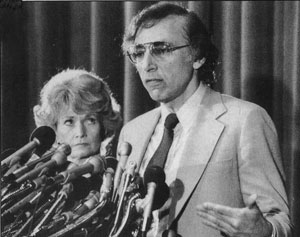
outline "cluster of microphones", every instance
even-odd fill
[[[22,236],[78,236],[103,236],[111,237],[134,236],[141,237],[146,236],[152,221],[152,211],[161,208],[169,197],[169,188],[165,182],[165,174],[162,168],[157,166],[150,166],[145,170],[143,179],[136,171],[137,165],[132,159],[128,159],[131,152],[131,144],[124,142],[118,149],[118,159],[111,156],[103,157],[97,155],[89,157],[85,163],[78,166],[66,160],[71,151],[70,146],[64,143],[54,147],[55,133],[50,127],[43,126],[34,130],[30,137],[30,142],[1,161],[1,236],[13,237]]]

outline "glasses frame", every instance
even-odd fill
[[[153,42],[149,42],[144,44],[140,44],[129,46],[131,47],[142,46],[146,49],[148,48],[150,53],[152,57],[158,57],[155,55],[153,55],[153,48],[155,43],[163,43],[168,47],[166,51],[167,53],[172,52],[179,49],[190,46],[189,44],[178,46],[171,46],[170,43],[162,41],[157,41]],[[127,53],[126,51],[128,57],[131,62],[132,63],[136,65],[138,62],[134,60],[133,61],[132,53],[131,55],[127,49]]]

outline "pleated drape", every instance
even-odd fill
[[[144,7],[152,3],[147,1],[135,2],[102,1],[94,2],[23,2],[20,9],[0,9],[1,59],[1,151],[11,147],[19,148],[27,142],[31,132],[35,127],[32,115],[32,108],[38,101],[39,90],[50,77],[65,68],[83,68],[93,71],[107,81],[121,106],[124,123],[157,106],[149,97],[140,80],[136,70],[121,52],[122,36],[131,18]],[[189,1],[178,3],[195,11],[210,31],[214,42],[220,50],[220,64],[217,71],[218,79],[214,89],[258,104],[265,108],[272,118],[277,129],[287,180],[286,184],[291,208],[291,217],[295,225],[295,236],[300,236],[300,187],[299,179],[300,167],[300,111],[299,61],[300,49],[300,1]]]
[[[151,101],[148,95],[146,94],[142,84],[136,71],[131,63],[127,60],[125,61],[124,82],[124,121],[125,123],[136,117],[138,115],[154,107],[155,103]],[[131,18],[139,11],[150,3],[140,2],[126,2],[124,5],[124,30],[128,24]]]
[[[280,120],[282,125],[280,129],[281,134],[280,141],[281,146],[288,178],[287,181],[288,193],[290,198],[292,219],[296,227],[296,231],[295,236],[300,236],[300,176],[299,172],[300,168],[300,108],[299,104],[300,92],[300,35],[300,1],[295,2],[285,2],[283,6],[283,17],[284,21],[283,26],[283,56],[280,63],[279,68],[282,68],[281,87],[282,100],[276,106],[280,105],[282,108],[282,115],[279,120]]]

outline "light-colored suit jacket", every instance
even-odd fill
[[[207,87],[202,101],[199,105],[196,124],[194,124],[193,131],[184,148],[184,155],[179,168],[176,181],[170,187],[172,195],[173,194],[169,217],[170,224],[177,217],[178,221],[177,232],[184,237],[192,237],[196,236],[207,237],[221,236],[220,232],[204,225],[196,214],[196,205],[208,201],[232,207],[245,207],[244,201],[253,193],[258,194],[257,202],[258,206],[274,227],[278,237],[290,236],[291,228],[287,198],[284,185],[285,178],[280,155],[276,131],[273,123],[265,110],[255,104],[216,92]],[[136,118],[125,125],[120,133],[119,144],[125,141],[132,145],[132,151],[127,161],[134,160],[137,164],[137,171],[139,168],[151,136],[160,117],[160,109],[156,108]]]

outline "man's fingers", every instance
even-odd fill
[[[204,212],[200,211],[196,213],[201,217],[201,221],[206,225],[211,227],[219,231],[226,233],[232,233],[234,230],[232,226],[230,224],[223,220],[223,218],[219,216],[216,216],[215,213],[209,212]]]
[[[198,209],[197,210],[206,212],[211,211],[212,211],[220,215],[230,217],[234,217],[236,213],[236,208],[233,208],[217,204],[215,204],[208,202],[206,202],[196,208]]]
[[[205,205],[201,205],[197,207],[198,215],[203,218],[208,218],[208,220],[215,223],[215,225],[220,226],[221,226],[221,223],[223,223],[222,227],[226,227],[227,231],[228,229],[232,230],[234,226],[233,227],[234,218],[230,215],[228,215],[228,209],[229,208],[225,207],[226,210],[223,209],[224,206],[219,205],[215,206],[214,204],[208,203],[203,204]]]

